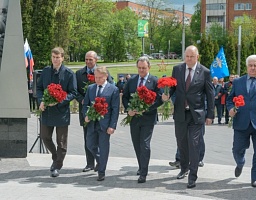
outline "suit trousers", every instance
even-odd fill
[[[150,146],[150,142],[151,140],[154,127],[154,125],[140,125],[140,120],[139,120],[135,118],[135,119],[132,120],[130,126],[131,137],[139,167],[141,177],[142,176],[147,176],[148,172],[148,168],[150,157],[151,151]]]
[[[105,175],[106,168],[109,154],[110,145],[109,141],[111,136],[101,129],[100,124],[98,121],[97,122],[93,122],[94,124],[94,131],[87,131],[87,146],[88,148],[91,152],[96,160],[96,161],[98,165],[98,174]]]
[[[57,150],[52,138],[52,136],[54,128],[53,126],[47,126],[42,124],[41,127],[41,133],[42,139],[44,143],[47,148],[52,154],[52,159],[56,164],[55,163],[55,168],[60,170],[62,168],[64,159],[66,155],[67,149],[68,128],[68,126],[58,127],[56,127],[56,132]]]
[[[205,125],[203,125],[202,128],[202,134],[199,136],[201,137],[200,140],[200,148],[199,161],[203,161],[205,153],[205,144],[204,139],[205,129]],[[177,161],[180,161],[180,152],[178,148],[177,149],[175,156],[175,160]]]
[[[180,153],[180,159],[181,171],[185,172],[185,171],[189,169],[190,171],[189,176],[189,180],[197,181],[197,175],[199,159],[200,149],[200,143],[202,132],[202,128],[203,124],[195,124],[192,115],[190,111],[184,111],[185,113],[185,121],[183,122],[175,121],[175,133],[177,141],[177,143]]]
[[[84,146],[86,157],[86,162],[87,164],[85,165],[91,168],[94,168],[95,163],[94,160],[95,160],[93,155],[89,149],[88,150],[87,143],[87,127],[84,127],[83,125],[84,139]]]
[[[237,166],[241,168],[244,166],[245,160],[245,155],[246,149],[248,149],[250,145],[250,137],[252,140],[254,152],[252,162],[251,176],[251,180],[252,182],[256,181],[256,129],[254,129],[254,128],[251,123],[250,123],[249,127],[245,130],[241,131],[237,130],[234,130],[234,138],[232,152],[233,152],[233,156],[236,162]]]

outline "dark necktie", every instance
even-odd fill
[[[93,74],[93,72],[90,68],[89,70],[89,74]]]
[[[98,88],[97,97],[100,97],[102,88],[102,85],[99,85]]]
[[[191,82],[191,70],[193,69],[189,68],[188,67],[189,72],[185,83],[186,87],[186,91],[187,91]],[[185,109],[188,108],[188,104],[186,99],[185,102]]]
[[[254,94],[255,92],[255,77],[250,77],[251,81],[250,87],[249,90],[249,94],[251,98]]]
[[[143,86],[143,84],[144,78],[142,76],[140,79],[139,87],[142,86]]]
[[[186,80],[186,91],[187,91],[191,82],[191,70],[193,69],[189,68],[188,67],[189,72]]]

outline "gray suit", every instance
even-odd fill
[[[116,129],[119,113],[120,100],[119,95],[119,91],[117,87],[112,84],[107,83],[105,87],[100,96],[106,98],[106,102],[108,103],[108,113],[104,117],[104,118],[98,121],[90,121],[87,126],[87,148],[91,151],[97,162],[98,166],[98,173],[105,176],[105,172],[108,159],[109,151],[109,142],[110,136],[107,132],[108,127]],[[93,84],[88,87],[88,89],[84,98],[83,110],[82,110],[84,117],[86,117],[86,113],[88,109],[88,106],[91,106],[93,101],[95,101],[97,86],[96,84]]]
[[[213,86],[211,80],[210,73],[209,69],[198,63],[197,64],[195,69],[193,78],[187,91],[185,87],[185,78],[186,64],[184,63],[174,67],[173,70],[172,76],[177,79],[177,86],[170,89],[170,96],[175,92],[176,98],[174,106],[175,133],[177,140],[177,144],[180,151],[181,161],[180,159],[181,167],[181,171],[185,172],[186,170],[190,169],[189,179],[195,181],[196,181],[197,177],[198,166],[199,160],[199,151],[200,137],[199,137],[202,133],[201,129],[205,122],[205,96],[207,101],[207,111],[206,118],[214,119],[214,91]],[[189,107],[189,111],[185,109],[185,101],[187,101]]]

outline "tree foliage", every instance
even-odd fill
[[[40,69],[44,67],[46,65],[50,63],[50,54],[51,50],[54,46],[53,37],[53,32],[55,13],[56,1],[58,0],[46,0],[48,1],[40,0],[33,0],[33,12],[31,24],[32,24],[30,36],[30,46],[33,51],[33,55],[35,63],[35,67]]]
[[[199,1],[195,6],[195,11],[193,15],[192,15],[190,27],[193,34],[193,41],[195,42],[199,40],[200,40],[201,34],[201,1]]]
[[[24,39],[26,38],[30,39],[29,36],[30,38],[31,26],[32,25],[31,23],[33,11],[32,2],[34,0],[21,0],[20,2],[21,6],[21,10],[22,20],[23,33]]]
[[[233,36],[229,36],[228,39],[227,44],[224,46],[227,48],[224,48],[225,54],[226,59],[230,74],[236,74],[237,72],[237,64],[236,45],[235,40]]]

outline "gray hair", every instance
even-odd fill
[[[88,51],[85,55],[85,56],[88,55],[92,55],[96,60],[97,58],[97,53],[94,51]]]
[[[145,62],[146,61],[149,67],[151,66],[150,63],[149,58],[145,56],[141,56],[143,57],[139,57],[137,60],[136,64],[138,65],[138,62]]]
[[[247,57],[246,62],[246,66],[248,66],[249,61],[255,61],[256,63],[256,55],[251,55]]]

